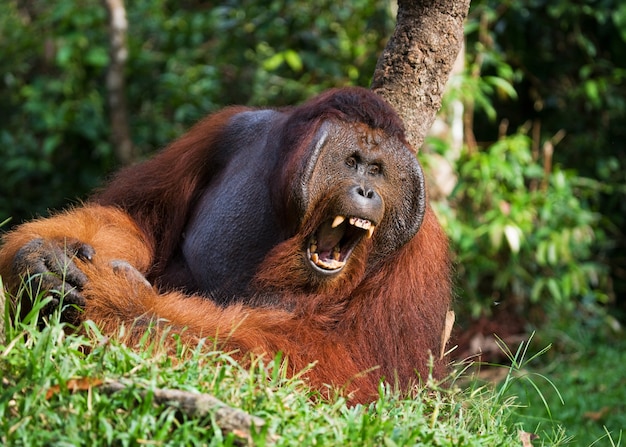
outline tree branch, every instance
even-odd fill
[[[259,431],[266,423],[263,419],[251,415],[239,409],[231,407],[213,396],[207,394],[195,393],[173,389],[157,389],[150,390],[139,390],[139,394],[144,397],[150,392],[155,403],[174,407],[190,418],[201,418],[212,414],[216,423],[225,433],[232,433],[238,438],[247,442],[252,441],[251,430]],[[129,387],[123,383],[108,380],[99,387],[102,391],[108,394],[113,394]]]

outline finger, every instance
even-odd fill
[[[84,287],[88,280],[86,276],[66,254],[62,250],[58,248],[55,250],[42,253],[46,270],[57,275],[66,283],[80,290]]]
[[[43,250],[44,240],[40,238],[30,241],[17,251],[13,261],[13,271],[20,276],[32,275],[44,273],[48,271],[40,255]]]
[[[35,294],[42,290],[54,291],[63,296],[71,303],[83,306],[85,302],[80,292],[88,280],[86,276],[66,254],[65,250],[54,243],[39,238],[26,243],[16,254],[13,264],[13,269],[18,275],[29,278],[29,286],[31,290]],[[84,243],[85,247],[83,255],[92,256],[93,250]]]
[[[95,249],[91,245],[84,243],[80,241],[74,241],[70,243],[67,243],[68,252],[72,254],[82,261],[92,261],[95,254]]]
[[[150,283],[141,272],[139,272],[136,268],[126,261],[122,260],[112,260],[110,264],[114,272],[118,274],[123,274],[130,280],[134,282],[150,288],[153,286]]]
[[[32,253],[37,255],[36,267],[46,272],[50,272],[59,276],[62,280],[62,282],[67,283],[77,289],[82,289],[87,282],[87,278],[74,262],[73,258],[79,250],[83,256],[92,256],[93,249],[83,248],[76,242],[70,245],[61,246],[53,242],[48,241],[44,241],[40,244],[32,244]],[[43,262],[43,267],[39,266],[39,262]]]

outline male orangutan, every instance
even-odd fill
[[[143,334],[151,322],[181,330],[182,335],[190,344],[204,336],[214,340],[225,349],[246,353],[284,354],[293,373],[317,362],[306,376],[312,387],[345,386],[355,403],[375,399],[381,378],[406,390],[432,372],[438,378],[446,372],[441,355],[445,318],[450,304],[451,289],[446,238],[426,201],[423,172],[404,136],[401,121],[387,103],[365,88],[346,88],[329,91],[298,107],[282,110],[261,110],[232,106],[205,119],[151,160],[123,170],[84,206],[25,224],[5,235],[0,255],[0,274],[14,294],[25,276],[37,274],[43,288],[63,297],[65,319],[75,324],[90,318],[106,333],[115,335],[122,324],[131,331],[130,344]]]

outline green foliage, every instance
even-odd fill
[[[535,0],[526,2],[487,0],[476,0],[472,2],[467,29],[467,52],[470,65],[480,65],[482,75],[502,77],[512,82],[518,96],[516,102],[500,95],[492,96],[492,106],[500,118],[506,118],[514,129],[533,121],[542,141],[564,131],[565,137],[554,154],[555,161],[586,176],[603,182],[602,193],[597,195],[592,206],[604,216],[597,228],[606,233],[611,242],[600,249],[598,257],[609,265],[617,303],[626,309],[625,253],[626,247],[626,128],[623,124],[626,118],[626,33],[623,26],[626,21],[626,8],[621,0],[605,0],[589,2]],[[492,140],[496,132],[492,113],[476,115],[473,130],[479,140]],[[509,67],[508,71],[502,71],[502,65]]]
[[[603,147],[604,139],[624,129],[615,119],[622,114],[622,68],[610,61],[601,44],[608,35],[595,27],[599,22],[611,28],[622,10],[612,1],[607,2],[608,10],[587,7],[565,0],[549,3],[541,1],[526,3],[481,1],[473,2],[467,26],[466,71],[452,79],[444,106],[459,99],[465,106],[464,123],[468,132],[468,146],[458,160],[445,144],[437,144],[437,151],[452,160],[459,181],[448,202],[437,205],[451,240],[456,263],[461,321],[489,314],[498,305],[538,323],[545,314],[587,322],[590,318],[603,330],[620,327],[604,310],[621,296],[613,288],[619,281],[620,248],[623,243],[623,197],[626,190],[622,155],[617,155],[619,140]],[[626,52],[626,42],[612,42],[617,51]],[[578,89],[584,82],[581,77],[587,76],[594,86]],[[539,37],[528,47],[527,33]],[[587,60],[586,68],[580,69],[580,60]],[[495,134],[500,135],[495,143],[481,142],[493,140]],[[511,135],[509,129],[521,129]],[[595,50],[598,57],[589,57]]]
[[[448,204],[438,204],[438,210],[451,239],[460,297],[458,301],[461,315],[476,317],[488,312],[496,304],[508,305],[525,315],[534,304],[563,311],[572,311],[581,299],[597,304],[607,302],[607,296],[601,291],[607,279],[605,268],[593,259],[593,247],[597,243],[595,230],[601,216],[589,210],[584,199],[592,191],[584,180],[556,166],[547,175],[539,161],[533,159],[530,139],[523,132],[501,139],[486,149],[474,153],[464,152],[457,164],[459,180]]]
[[[0,84],[0,142],[3,160],[0,164],[0,218],[29,216],[43,211],[49,206],[63,202],[94,187],[102,170],[109,167],[110,147],[107,142],[107,131],[101,82],[102,73],[107,61],[105,35],[100,30],[105,29],[104,10],[85,4],[79,5],[69,2],[32,11],[20,10],[15,2],[1,2],[0,7],[0,70],[3,74]]]
[[[563,128],[570,134],[584,133],[595,128],[597,134],[606,137],[617,130],[626,110],[623,83],[626,67],[623,62],[626,51],[626,35],[620,27],[626,19],[626,10],[620,0],[605,0],[595,5],[568,0],[519,2],[511,1],[478,0],[473,2],[467,31],[469,60],[480,61],[484,74],[507,78],[502,71],[502,63],[517,75],[514,80],[522,106],[516,113],[513,107],[507,108],[505,115],[517,125],[532,117],[542,120],[547,136]],[[574,154],[592,159],[583,146],[567,152],[570,159]],[[568,119],[573,113],[577,113],[577,120]]]
[[[278,106],[295,104],[329,87],[351,84],[367,86],[386,38],[391,32],[393,25],[387,1],[345,0],[316,2],[275,0],[271,2],[229,1],[208,7],[197,2],[174,2],[166,0],[139,0],[127,3],[129,53],[126,70],[127,100],[132,138],[140,154],[147,155],[164,146],[207,113],[232,104],[267,105]],[[0,143],[3,148],[0,170],[0,219],[11,217],[18,221],[60,206],[91,191],[116,164],[109,138],[109,124],[105,76],[109,60],[108,18],[104,5],[96,0],[41,2],[20,2],[12,0],[0,3],[0,117]]]
[[[127,4],[130,23],[128,77],[129,106],[134,110],[132,127],[136,144],[146,153],[162,146],[208,112],[233,104],[265,105],[278,106],[295,104],[327,88],[348,83],[367,86],[385,37],[391,32],[392,24],[386,2],[348,1],[314,3],[302,1],[245,2],[231,1],[209,8],[191,3],[187,5],[160,0],[144,0]]]

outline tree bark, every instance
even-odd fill
[[[127,40],[126,36],[128,26],[125,7],[123,0],[103,0],[109,13],[110,59],[106,80],[111,128],[111,140],[117,160],[123,165],[129,165],[136,157],[135,151],[129,128],[125,92],[125,78],[124,74],[125,66],[128,57]]]
[[[463,41],[463,25],[469,9],[470,0],[398,0],[398,10],[395,30],[379,59],[374,74],[371,86],[372,90],[384,97],[396,110],[404,122],[408,140],[417,152],[423,143],[425,136],[430,128],[441,105],[441,101],[445,86]]]

